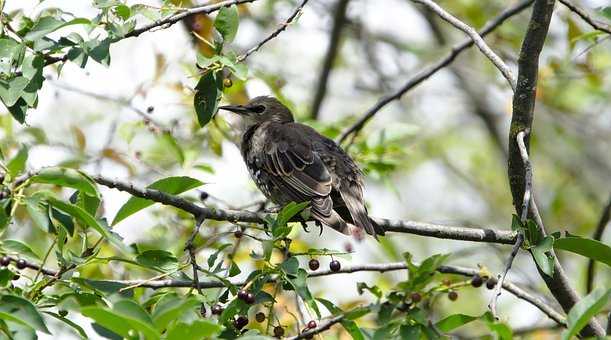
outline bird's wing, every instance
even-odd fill
[[[263,169],[268,173],[269,177],[278,188],[293,201],[300,202],[310,202],[312,216],[327,225],[341,232],[348,233],[346,222],[333,210],[333,202],[330,196],[333,181],[329,171],[319,156],[312,147],[310,139],[300,131],[297,126],[289,124],[278,124],[268,126],[264,140],[264,152],[260,162]]]

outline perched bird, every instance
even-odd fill
[[[290,202],[309,202],[311,216],[317,221],[345,234],[362,235],[362,230],[375,237],[384,234],[384,229],[377,225],[368,215],[363,200],[363,175],[357,165],[334,141],[323,136],[309,126],[295,122],[291,111],[274,97],[261,96],[253,99],[246,105],[235,105],[221,106],[220,109],[231,111],[243,117],[246,127],[241,143],[241,152],[248,169],[257,186],[267,198],[280,205],[284,205]]]

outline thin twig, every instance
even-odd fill
[[[598,223],[594,234],[592,239],[600,241],[607,225],[609,224],[611,217],[611,194],[608,201],[604,208]],[[593,287],[595,272],[595,261],[591,257],[588,261],[587,273],[586,284],[586,289],[588,293],[592,291]]]
[[[201,226],[206,218],[200,215],[196,217],[196,220],[193,232],[192,234],[186,243],[185,248],[188,252],[193,271],[193,285],[198,291],[201,295],[201,288],[200,290],[198,271],[199,267],[196,260],[196,256],[194,244],[194,240],[199,233]]]
[[[611,35],[611,26],[601,21],[595,19],[591,17],[589,13],[575,5],[568,0],[559,0],[559,2],[566,6],[569,10],[575,13],[583,19],[587,23],[595,29],[606,33]]]
[[[401,87],[394,92],[383,97],[373,106],[362,115],[360,119],[343,132],[338,139],[340,143],[344,142],[348,136],[358,133],[370,119],[371,119],[384,107],[393,101],[401,98],[405,93],[414,88],[437,72],[453,62],[459,54],[474,44],[473,39],[465,39],[462,43],[455,45],[447,55],[434,64],[424,68],[413,76]],[[532,4],[534,0],[524,0],[507,9],[490,21],[479,31],[479,35],[483,37],[494,31],[498,27],[508,19],[521,12]]]
[[[323,332],[327,330],[344,319],[344,315],[339,315],[331,318],[325,321],[320,323],[316,328],[310,329],[297,335],[293,337],[287,338],[291,340],[306,339],[310,339],[315,335]]]
[[[529,205],[531,200],[532,182],[532,168],[524,141],[526,133],[524,131],[520,131],[517,135],[517,141],[522,159],[526,170],[524,195],[522,203],[522,211],[520,219],[521,223],[525,226],[529,209]],[[498,320],[497,305],[497,301],[501,294],[501,287],[506,278],[507,275],[512,266],[513,262],[519,251],[524,241],[524,235],[521,231],[517,236],[517,238],[506,264],[504,271],[496,277],[501,284],[496,285],[489,307],[494,317]]]
[[[476,30],[458,19],[446,11],[434,2],[431,0],[412,0],[412,1],[426,6],[441,17],[444,20],[451,24],[451,25],[464,32],[469,36],[480,50],[499,70],[508,82],[513,91],[515,91],[516,84],[516,80],[511,70],[503,61],[486,43]]]
[[[337,55],[339,48],[340,37],[344,26],[346,22],[346,14],[349,0],[338,0],[336,6],[334,7],[333,24],[329,38],[329,42],[321,69],[320,73],[317,78],[318,82],[314,97],[310,117],[315,120],[318,118],[323,100],[327,92],[327,86],[332,67]]]
[[[237,58],[237,62],[241,62],[248,58],[251,54],[257,51],[265,44],[277,36],[282,32],[298,17],[309,0],[303,0],[302,2],[283,23],[280,24],[276,30],[275,30],[269,35],[254,46],[239,56]]]

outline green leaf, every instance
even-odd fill
[[[603,263],[611,267],[611,247],[599,241],[591,239],[578,237],[566,237],[555,240],[553,246],[554,248],[572,252],[592,259]]]
[[[13,252],[26,257],[37,260],[40,260],[40,257],[26,244],[20,241],[14,240],[2,240],[1,243],[3,249],[9,252]]]
[[[442,332],[449,332],[470,322],[474,320],[478,319],[478,317],[461,314],[455,314],[447,317],[439,321],[435,325],[435,327]]]
[[[134,329],[143,333],[146,339],[160,339],[160,333],[154,328],[152,319],[141,306],[131,300],[122,300],[114,304],[112,310],[106,308],[96,307],[85,307],[81,308],[81,313],[86,316],[94,320],[104,327],[124,337],[128,337],[130,329]]]
[[[309,202],[304,202],[298,203],[294,202],[290,202],[285,206],[282,209],[278,214],[277,219],[277,224],[281,226],[285,225],[296,215],[309,205]]]
[[[90,196],[99,197],[99,193],[96,185],[94,181],[86,175],[80,171],[68,168],[53,167],[51,168],[45,168],[40,171],[34,176],[30,178],[30,182],[39,183],[52,184],[64,187],[68,187],[76,189]]]
[[[117,247],[122,249],[123,245],[119,238],[111,233],[110,231],[103,226],[92,216],[86,211],[82,208],[76,205],[70,204],[60,200],[52,196],[48,196],[46,199],[52,206],[66,213],[75,218],[79,221],[84,225],[91,227],[97,231],[101,235],[110,241]]]
[[[160,270],[164,272],[169,272],[177,270],[178,266],[178,259],[171,253],[167,251],[161,250],[146,250],[136,257],[136,261],[143,266]]]
[[[35,306],[30,301],[18,296],[10,295],[0,296],[0,319],[16,322],[45,333],[50,334],[41,315]]]
[[[28,148],[24,145],[19,151],[16,156],[9,161],[7,165],[8,171],[12,178],[14,178],[18,175],[25,170],[26,163],[28,156]]]
[[[149,189],[154,189],[166,193],[174,195],[182,193],[205,184],[196,179],[184,176],[180,176],[178,177],[169,177],[157,181],[147,187]],[[154,201],[138,197],[132,197],[122,206],[111,224],[115,225],[122,220],[139,211],[155,203]]]
[[[299,295],[308,305],[313,310],[314,310],[318,318],[320,318],[320,312],[316,303],[307,285],[307,272],[303,269],[299,269],[296,278],[292,279],[287,277],[287,279],[292,286]]]
[[[25,201],[26,209],[30,217],[36,226],[42,230],[46,232],[53,232],[55,231],[53,227],[49,222],[50,222],[48,214],[47,206],[42,203],[39,197],[36,196],[26,197]]]
[[[363,315],[363,314],[357,316],[356,314],[351,317],[347,316],[353,312],[348,313],[346,313],[346,317],[340,321],[345,330],[351,335],[353,339],[358,340],[364,340],[365,337],[361,330],[353,320]],[[339,315],[344,313],[341,309],[336,306],[330,301],[320,298],[315,299],[320,302],[331,314],[335,315]]]
[[[611,289],[598,288],[582,299],[572,307],[567,316],[567,329],[562,334],[562,339],[567,340],[578,333],[588,322],[591,319],[602,309],[608,304],[611,299]]]
[[[551,252],[554,242],[554,238],[551,236],[547,236],[531,249],[531,251],[537,265],[542,272],[549,276],[552,276],[554,272],[554,258]]]
[[[165,132],[162,136],[162,141],[165,142],[172,151],[181,165],[184,165],[185,160],[185,156],[183,150],[176,140],[169,132]]]
[[[168,332],[166,339],[170,340],[203,339],[207,339],[218,333],[222,330],[221,326],[211,321],[205,320],[194,320],[191,324],[187,324],[183,322],[179,322],[174,325]]]
[[[163,331],[173,320],[179,320],[182,315],[189,311],[192,311],[200,302],[193,298],[185,299],[181,298],[175,293],[167,293],[155,305],[152,315],[153,322],[159,331]]]
[[[280,267],[286,274],[292,276],[296,276],[299,269],[299,262],[296,257],[290,257],[281,264]]]
[[[85,332],[82,327],[70,320],[58,314],[50,312],[44,312],[44,313],[53,317],[63,322],[78,332],[82,339],[87,339],[89,338]]]
[[[48,16],[39,18],[30,31],[25,35],[24,39],[28,41],[34,41],[40,39],[48,34],[66,26],[80,24],[90,24],[89,20],[82,18],[78,18],[68,21],[61,20]]]
[[[210,121],[217,110],[218,104],[218,99],[220,95],[219,87],[216,80],[214,72],[208,72],[200,78],[195,88],[194,103],[195,110],[200,127],[203,127]]]
[[[228,43],[234,40],[238,30],[239,22],[239,16],[237,8],[235,5],[228,7],[223,7],[218,13],[216,17],[214,22],[214,26],[223,38],[224,42]]]
[[[125,20],[129,19],[131,15],[131,12],[130,7],[123,4],[120,5],[114,8],[115,13],[122,19]]]
[[[502,340],[513,340],[513,336],[512,329],[504,323],[500,322],[497,322],[491,312],[487,311],[489,312],[484,313],[480,318],[486,324],[489,329],[497,335],[497,339]]]

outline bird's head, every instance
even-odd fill
[[[244,118],[244,119],[248,125],[257,124],[269,121],[280,122],[278,123],[293,122],[294,120],[293,116],[290,110],[274,97],[264,96],[260,96],[252,99],[245,105],[232,105],[220,106],[219,109],[227,110],[237,114]]]

